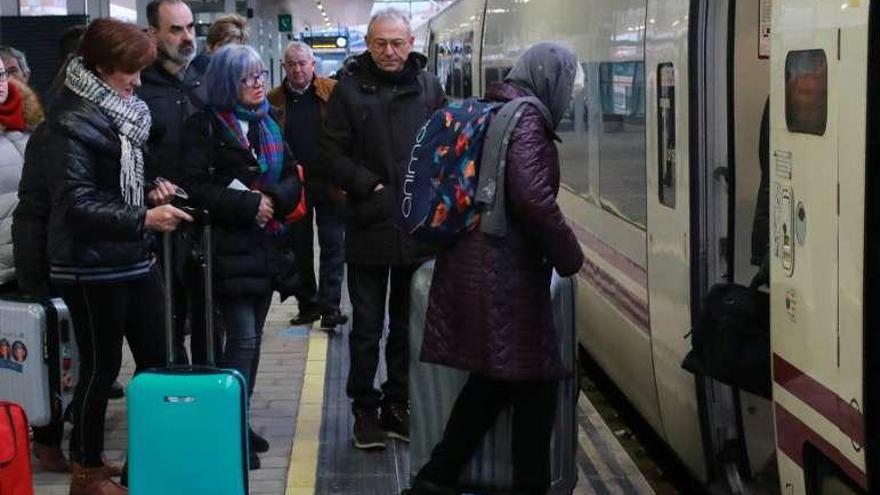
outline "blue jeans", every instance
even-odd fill
[[[221,367],[235,369],[242,374],[248,385],[248,396],[252,395],[254,388],[259,363],[260,351],[263,329],[271,302],[271,294],[261,297],[219,298],[217,304],[226,338]]]

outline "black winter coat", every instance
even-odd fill
[[[264,297],[276,289],[286,298],[293,290],[295,269],[294,260],[283,248],[282,239],[268,234],[256,224],[256,217],[261,197],[257,192],[235,190],[227,187],[235,178],[248,187],[260,173],[259,164],[251,153],[228,133],[212,111],[206,110],[194,114],[184,126],[183,139],[188,145],[181,150],[184,169],[183,186],[189,193],[194,205],[209,211],[213,222],[214,263],[213,267],[215,291],[221,297]],[[286,152],[284,168],[279,183],[262,191],[273,199],[276,217],[283,218],[294,210],[302,192],[292,156]]]
[[[351,67],[352,74],[338,84],[330,100],[320,144],[320,161],[326,164],[327,176],[341,186],[347,193],[345,204],[346,228],[346,258],[351,263],[402,265],[418,263],[429,258],[434,253],[429,246],[415,240],[395,227],[393,220],[405,171],[417,131],[434,111],[445,104],[445,95],[436,77],[423,70],[427,59],[422,54],[412,53],[403,71],[394,74],[380,71],[367,53],[357,56]],[[374,192],[377,184],[384,184],[384,189]]]
[[[50,269],[47,250],[47,226],[50,216],[51,203],[46,170],[42,168],[40,156],[45,148],[44,142],[49,134],[47,125],[43,124],[32,135],[25,153],[25,159],[18,191],[19,202],[14,212],[12,230],[14,259],[19,291],[24,294],[43,297],[50,295],[50,284],[49,277]]]
[[[200,84],[210,59],[200,56],[193,60],[187,70],[183,80],[167,72],[162,66],[160,61],[143,71],[141,77],[142,85],[137,92],[138,96],[146,102],[150,109],[153,123],[149,145],[149,152],[146,157],[146,168],[145,172],[148,182],[157,176],[179,182],[182,174],[182,165],[180,161],[181,136],[184,124],[189,117],[206,106],[207,96],[205,88]]]
[[[151,258],[152,235],[144,226],[147,207],[128,205],[124,201],[119,187],[121,142],[108,117],[94,104],[76,95],[65,89],[45,123],[38,128],[29,144],[21,192],[24,203],[34,208],[16,213],[17,218],[27,217],[31,212],[37,218],[45,213],[40,211],[46,204],[40,196],[38,178],[35,174],[45,171],[51,203],[48,232],[49,259],[52,264],[82,267],[115,267],[132,265]]]

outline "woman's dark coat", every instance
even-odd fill
[[[558,337],[554,329],[549,288],[553,267],[564,277],[577,273],[583,261],[583,253],[556,202],[560,178],[558,155],[550,123],[533,107],[527,106],[512,137],[508,151],[506,184],[510,230],[505,238],[489,237],[477,228],[439,255],[430,294],[425,334],[421,355],[421,360],[507,380],[557,379],[563,375]],[[486,96],[492,100],[506,101],[525,94],[509,84],[490,86]]]
[[[295,282],[293,258],[283,249],[281,238],[268,234],[256,224],[256,217],[261,197],[258,193],[232,189],[227,186],[236,179],[246,186],[251,185],[260,172],[259,164],[253,154],[232,137],[211,110],[195,113],[184,126],[182,142],[186,144],[182,150],[184,169],[183,185],[189,194],[194,205],[210,212],[213,224],[214,259],[213,264],[215,294],[226,297],[262,297],[278,289],[283,298],[289,295]],[[293,157],[285,152],[285,162],[280,181],[263,192],[273,199],[275,216],[280,219],[292,212],[300,198],[301,186],[295,170]]]
[[[147,207],[129,205],[125,203],[119,187],[121,142],[108,117],[94,104],[65,89],[46,121],[36,130],[29,143],[24,172],[19,191],[22,204],[45,212],[46,200],[44,187],[48,186],[50,207],[48,238],[49,259],[52,264],[81,267],[118,267],[139,263],[151,257],[152,235],[144,226]],[[16,212],[16,220],[21,219],[30,213],[26,209]],[[45,171],[45,184],[31,178]]]

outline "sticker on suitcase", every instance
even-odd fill
[[[29,350],[23,341],[24,335],[18,335],[10,333],[0,334],[0,369],[10,370],[19,373],[23,373],[26,361],[27,363]]]

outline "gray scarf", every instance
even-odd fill
[[[534,95],[546,106],[550,113],[554,129],[558,126],[570,104],[577,70],[577,58],[571,51],[559,44],[545,42],[534,45],[521,56],[505,79],[519,88]]]
[[[74,93],[98,106],[111,121],[121,140],[121,157],[120,188],[126,204],[138,206],[144,205],[144,166],[143,147],[149,135],[151,124],[151,117],[149,109],[145,102],[136,96],[124,99],[94,73],[85,67],[80,56],[71,61],[67,68],[65,84]]]

